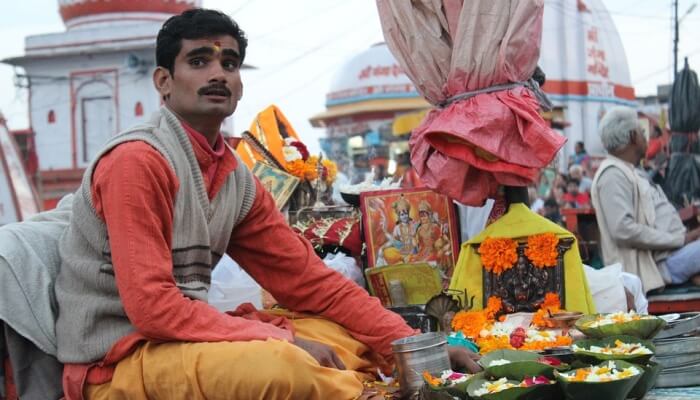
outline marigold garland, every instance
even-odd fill
[[[557,248],[559,241],[558,237],[552,233],[545,233],[543,234],[533,235],[528,237],[527,242],[528,246],[525,250],[525,254],[532,263],[535,266],[539,268],[554,267],[557,265],[558,253]]]
[[[480,245],[478,251],[481,257],[482,264],[487,271],[492,272],[498,275],[507,270],[512,268],[517,260],[517,244],[514,240],[507,238],[486,238]]]
[[[487,306],[484,311],[488,320],[494,320],[502,308],[502,301],[499,297],[495,296],[491,296],[487,301]]]
[[[478,337],[482,329],[486,326],[489,321],[484,311],[459,311],[454,317],[452,321],[452,328],[457,331],[461,331],[465,336],[473,339]]]
[[[486,308],[480,311],[461,311],[456,314],[452,321],[452,327],[454,330],[461,331],[465,336],[473,339],[478,337],[482,329],[483,329],[491,323],[494,322],[496,317],[502,308],[502,302],[500,298],[496,296],[492,296],[487,300],[487,304]]]
[[[531,351],[539,351],[543,350],[547,348],[558,347],[565,347],[569,346],[573,343],[573,339],[569,336],[565,336],[557,335],[554,342],[544,341],[537,341],[527,342],[518,350]]]
[[[336,163],[330,160],[326,159],[322,160],[322,162],[323,167],[324,165],[325,171],[325,179],[328,184],[332,184],[335,180],[337,175],[337,167]]]
[[[544,299],[542,305],[544,307],[555,307],[559,308],[561,306],[560,299],[558,294],[554,292],[547,292],[544,297]]]
[[[461,331],[468,338],[472,339],[479,346],[481,355],[495,350],[504,349],[514,349],[509,337],[505,335],[494,335],[489,332],[502,308],[502,300],[495,295],[488,298],[485,309],[478,311],[459,311],[452,320],[452,328],[456,331]],[[532,326],[543,328],[552,328],[546,317],[549,310],[553,313],[560,311],[560,300],[558,294],[550,292],[545,294],[543,303],[533,317]],[[571,345],[573,339],[569,336],[553,335],[554,341],[544,340],[528,340],[518,350],[540,351],[546,348]],[[504,316],[497,318],[502,321]]]
[[[506,349],[514,349],[510,344],[510,340],[508,336],[495,336],[491,335],[486,337],[481,337],[476,340],[476,343],[479,347],[479,352],[482,354],[486,354],[490,352],[495,350]]]
[[[286,163],[286,168],[289,173],[297,177],[297,178],[304,179],[306,168],[306,164],[303,160],[299,159]]]
[[[310,156],[305,160],[299,159],[286,163],[286,168],[289,173],[304,181],[312,181],[318,178],[318,163],[319,159],[318,156]],[[324,171],[323,175],[327,184],[331,184],[334,182],[337,175],[337,165],[331,160],[323,159],[320,164],[324,167]]]
[[[484,337],[480,337],[476,339],[476,343],[479,347],[481,354],[486,354],[492,351],[505,349],[512,350],[516,349],[510,344],[510,340],[508,336],[495,336],[491,335]],[[516,350],[531,351],[540,351],[548,348],[564,346],[563,347],[569,346],[573,343],[573,339],[569,336],[562,336],[558,335],[554,341],[532,341],[524,343],[522,347],[521,347]]]

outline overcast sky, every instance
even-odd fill
[[[243,77],[245,88],[244,97],[236,113],[236,130],[238,134],[249,124],[256,112],[272,103],[279,105],[313,151],[319,148],[316,139],[324,131],[310,127],[308,117],[324,110],[325,94],[335,71],[349,58],[373,44],[383,40],[374,0],[203,0],[205,7],[219,9],[233,16],[247,33],[250,39],[247,62],[257,67],[255,71],[245,71]],[[633,84],[638,95],[655,94],[657,85],[671,82],[672,59],[671,0],[603,0],[610,11],[624,44]],[[63,31],[64,27],[59,15],[57,0],[31,0],[13,1],[5,0],[0,18],[0,59],[24,54],[24,38],[28,35]],[[0,63],[0,109],[7,119],[11,129],[27,128],[26,90],[14,88],[14,68]],[[686,54],[690,57],[691,68],[700,69],[700,7],[685,18],[681,26],[681,40],[679,50],[679,66]],[[680,15],[697,0],[680,0]]]

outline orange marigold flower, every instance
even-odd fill
[[[479,347],[479,352],[482,354],[486,354],[490,352],[495,350],[508,349],[514,349],[510,344],[509,336],[489,336],[484,338],[477,338],[476,343]]]
[[[491,320],[495,319],[496,315],[501,311],[502,307],[502,301],[499,297],[495,296],[491,296],[487,301],[487,307],[485,308],[485,312],[488,319]]]
[[[558,294],[553,292],[549,292],[545,294],[544,300],[542,304],[542,307],[561,307],[560,300]]]
[[[332,161],[327,159],[323,159],[325,160],[322,160],[322,164],[325,168],[326,174],[325,179],[327,184],[331,184],[335,181],[337,174],[337,165]]]
[[[573,339],[569,336],[557,336],[554,342],[546,341],[533,341],[525,343],[519,350],[530,351],[540,351],[548,348],[557,347],[564,347],[569,346],[573,343]]]
[[[309,156],[306,161],[305,164],[304,179],[308,181],[312,181],[318,178],[318,162],[319,160],[317,156]]]
[[[304,161],[300,159],[289,162],[286,163],[286,168],[289,173],[303,180],[305,177],[306,166]]]
[[[457,331],[461,331],[465,336],[473,339],[478,337],[481,331],[486,325],[488,323],[488,319],[483,311],[459,311],[454,317],[452,321],[452,328]]]
[[[429,371],[424,371],[422,374],[423,379],[431,386],[437,387],[441,385],[442,384],[442,380],[440,378],[434,377],[431,375]]]
[[[540,328],[550,328],[554,327],[553,323],[552,323],[546,318],[550,312],[553,314],[557,312],[561,311],[561,306],[558,294],[551,292],[545,294],[544,300],[538,311],[534,315],[532,320],[532,324]]]
[[[552,233],[545,233],[543,234],[529,236],[527,241],[528,245],[525,250],[525,254],[532,263],[538,268],[553,267],[557,266],[558,253],[557,248],[559,241],[558,237]]]
[[[507,238],[486,238],[480,245],[478,251],[481,257],[482,263],[485,269],[498,275],[507,270],[512,268],[517,260],[517,244],[514,240]]]
[[[558,308],[541,308],[536,311],[531,322],[531,324],[539,328],[554,328],[554,324],[547,319],[549,310],[553,313],[560,311]]]

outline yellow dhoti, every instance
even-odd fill
[[[85,390],[85,399],[184,399],[234,399],[238,400],[259,399],[355,399],[361,395],[364,381],[375,380],[376,365],[371,361],[373,353],[368,347],[354,339],[339,325],[323,319],[311,317],[293,320],[297,336],[329,345],[334,349],[347,368],[344,372],[333,368],[321,367],[315,359],[305,351],[293,344],[278,340],[239,342],[193,343],[172,342],[168,343],[147,343],[138,348],[132,355],[118,363],[112,381],[102,385],[89,385]]]

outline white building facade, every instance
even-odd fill
[[[33,35],[25,39],[25,55],[2,61],[23,68],[25,82],[29,89],[29,121],[38,162],[37,186],[44,208],[50,208],[64,195],[76,190],[84,170],[107,139],[121,130],[142,122],[162,104],[152,82],[152,74],[155,67],[155,40],[162,23],[168,18],[190,8],[200,6],[202,0],[58,0],[59,9],[66,27],[66,32]]]
[[[568,141],[560,155],[560,168],[566,168],[566,161],[574,152],[574,146],[577,141],[582,141],[591,155],[604,155],[604,150],[598,135],[598,123],[608,109],[617,105],[636,107],[634,89],[632,85],[625,51],[613,20],[601,0],[545,0],[543,33],[539,64],[547,77],[547,82],[543,88],[554,105],[564,108],[565,119],[569,122],[569,126],[563,129]]]

